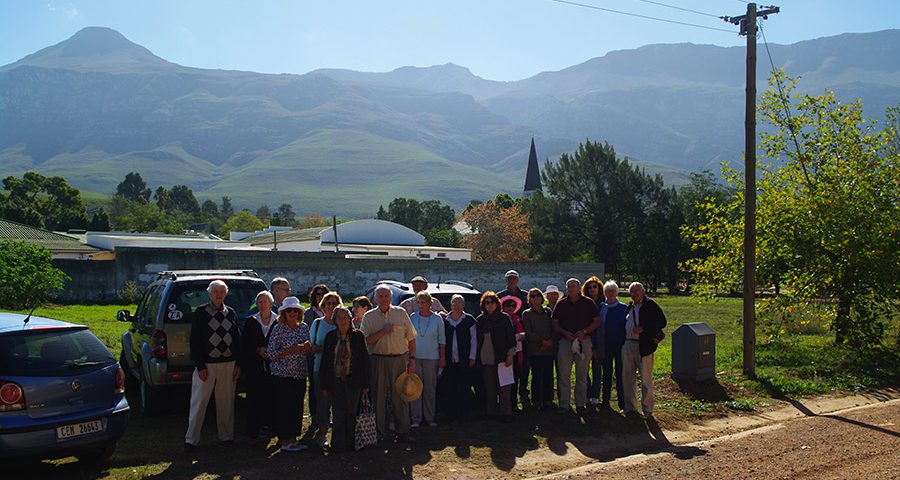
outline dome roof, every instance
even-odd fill
[[[425,246],[425,237],[412,229],[399,224],[387,221],[374,219],[366,219],[347,222],[337,225],[339,243],[355,244],[386,245]],[[320,233],[320,243],[335,243],[333,228],[325,228]]]

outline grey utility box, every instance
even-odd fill
[[[672,378],[678,380],[686,380],[701,381],[715,378],[715,333],[707,324],[700,322],[683,324],[672,333]]]

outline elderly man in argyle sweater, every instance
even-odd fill
[[[220,442],[229,443],[234,440],[234,403],[236,383],[240,375],[239,357],[240,347],[240,334],[233,309],[223,303],[228,292],[227,286],[222,280],[214,280],[209,285],[207,291],[211,302],[197,308],[195,312],[190,335],[190,345],[191,357],[195,365],[192,381],[188,429],[185,438],[185,451],[192,451],[199,443],[206,410],[211,396],[215,392],[215,400],[218,434]]]

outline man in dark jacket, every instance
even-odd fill
[[[191,357],[195,365],[192,381],[188,429],[185,438],[185,450],[189,451],[198,445],[208,403],[211,396],[215,391],[218,435],[221,442],[230,443],[234,438],[234,403],[236,383],[240,375],[240,334],[233,309],[223,303],[228,292],[227,286],[222,280],[214,280],[209,285],[207,291],[211,302],[201,306],[195,311],[190,336],[190,345]]]
[[[628,289],[632,299],[627,308],[626,315],[626,341],[622,349],[623,379],[625,394],[625,414],[638,412],[637,408],[635,371],[640,373],[642,388],[641,407],[645,418],[651,418],[654,406],[653,373],[654,354],[658,344],[664,336],[662,331],[668,321],[657,303],[646,296],[643,284],[634,281]]]

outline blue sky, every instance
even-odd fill
[[[304,73],[319,68],[345,68],[367,71],[387,71],[405,65],[426,66],[450,62],[469,67],[474,74],[493,80],[517,80],[544,71],[561,69],[614,50],[634,48],[651,43],[703,43],[727,46],[743,44],[744,40],[732,33],[647,20],[545,0],[303,0],[253,1],[170,0],[142,1],[106,0],[58,1],[0,0],[0,65],[11,63],[26,55],[66,39],[85,26],[104,26],[113,28],[167,60],[194,67],[232,69],[272,73]],[[783,10],[765,23],[766,38],[773,43],[789,43],[847,32],[866,32],[900,27],[900,0],[863,0],[856,2],[824,0],[783,0],[779,5]],[[579,3],[735,31],[734,27],[716,18],[656,5],[646,0],[572,0]],[[665,3],[715,15],[739,15],[747,9],[742,0],[658,0]]]

